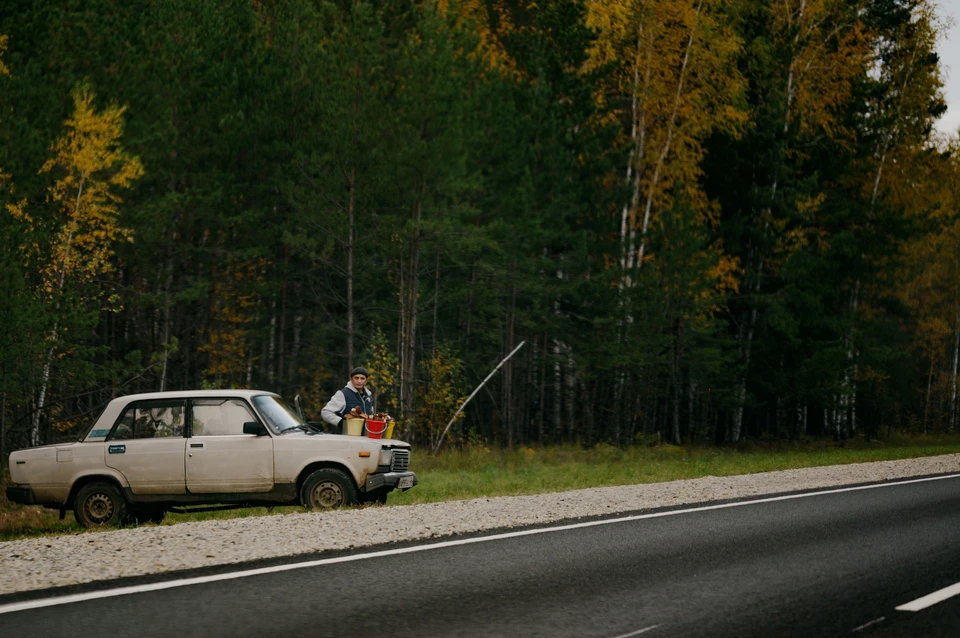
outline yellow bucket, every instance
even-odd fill
[[[388,421],[386,429],[385,438],[390,439],[392,439],[392,435],[393,433],[395,422],[393,421]]]
[[[346,418],[347,430],[346,434],[352,436],[361,436],[365,420],[361,418]]]

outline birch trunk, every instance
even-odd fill
[[[632,146],[628,161],[626,175],[626,184],[634,186],[629,204],[624,204],[621,214],[620,240],[621,244],[621,279],[619,283],[620,292],[632,286],[631,272],[633,264],[635,229],[635,217],[640,197],[641,165],[644,157],[647,132],[647,115],[645,99],[640,105],[641,95],[645,96],[649,87],[651,67],[648,60],[653,46],[647,48],[648,62],[645,66],[644,82],[642,93],[639,84],[639,68],[642,51],[643,26],[638,26],[637,51],[635,59],[631,100],[631,138]]]
[[[640,242],[636,260],[638,271],[642,266],[645,248],[645,236],[648,230],[652,209],[653,201],[659,181],[662,168],[669,153],[686,76],[686,73],[699,19],[703,4],[702,0],[697,5],[696,13],[680,70],[673,108],[668,123],[665,141],[658,157],[647,193],[642,224],[640,232]]]
[[[746,395],[746,381],[749,369],[752,344],[758,313],[755,301],[748,316],[748,323],[743,342],[739,349],[742,354],[743,370],[736,389],[734,413],[731,436],[733,443],[738,443],[742,429],[742,420]],[[779,150],[781,160],[786,154],[786,136],[788,132],[792,114],[793,99],[796,92],[795,81],[795,67],[798,57],[792,57],[788,69],[785,110],[781,129],[784,137]],[[757,277],[754,288],[754,296],[758,295],[761,287],[764,257],[760,256],[757,272]],[[771,187],[770,203],[771,209],[775,202],[779,183],[779,176],[775,174]],[[805,0],[800,4],[799,17],[801,21],[805,10]],[[799,31],[794,40],[794,45],[799,42]],[[768,221],[764,225],[765,232],[769,226]]]
[[[852,304],[853,311],[850,329],[846,338],[847,344],[847,352],[848,368],[845,372],[845,387],[849,386],[849,396],[845,396],[843,402],[850,406],[850,426],[852,431],[856,432],[856,391],[858,371],[855,357],[853,333],[856,321],[861,281],[858,275],[855,283]],[[902,112],[902,101],[898,101],[892,129],[883,137],[879,150],[879,159],[876,173],[873,182],[868,217],[868,222],[872,223],[875,218],[876,204],[886,160],[891,143],[897,134],[899,126],[899,118]],[[911,79],[916,59],[916,49],[914,49],[907,67],[907,71],[900,86],[900,95],[903,95]],[[861,253],[861,262],[865,258]]]
[[[59,317],[56,317],[50,339],[51,344],[46,356],[36,410],[33,415],[30,434],[31,446],[39,445],[39,425],[41,416],[45,403],[51,370],[52,360],[58,337]],[[56,311],[59,316],[60,298],[65,284],[67,270],[71,253],[74,230],[71,225],[68,235],[56,290],[57,300]],[[74,217],[80,209],[80,203],[85,185],[85,173],[80,179],[77,196],[75,202]],[[67,224],[71,223],[69,218]]]

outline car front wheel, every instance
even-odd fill
[[[81,487],[76,496],[74,507],[74,512],[77,522],[84,527],[92,527],[115,526],[119,525],[127,518],[128,505],[121,492],[112,484],[105,482],[93,482]]]
[[[304,482],[301,491],[301,502],[308,509],[326,510],[357,504],[358,499],[356,487],[350,477],[344,472],[335,468],[322,468],[311,473]]]

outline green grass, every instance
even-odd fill
[[[904,438],[879,442],[849,441],[842,445],[821,441],[762,443],[753,442],[737,448],[653,446],[622,449],[601,445],[588,450],[572,446],[502,450],[483,448],[443,453],[435,457],[414,450],[412,467],[419,475],[419,485],[410,491],[390,494],[389,505],[397,505],[507,495],[533,494],[592,487],[648,483],[707,476],[727,476],[796,468],[911,458],[960,452],[960,435]],[[0,541],[49,534],[77,533],[82,531],[69,512],[64,521],[58,520],[58,512],[34,506],[26,507],[9,503],[0,489]],[[250,516],[281,515],[304,511],[299,507],[258,508],[168,515],[164,525],[188,521],[237,518]]]

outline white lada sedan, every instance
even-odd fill
[[[42,505],[65,512],[72,507],[78,522],[85,527],[114,525],[133,520],[158,522],[173,507],[225,504],[234,506],[300,504],[309,509],[327,509],[364,502],[386,502],[387,493],[395,489],[406,490],[417,484],[417,475],[409,471],[410,445],[402,441],[323,433],[321,428],[304,422],[277,394],[252,390],[204,390],[130,395],[112,400],[88,432],[75,443],[49,445],[15,452],[10,455],[11,484],[6,491],[11,502]]]

